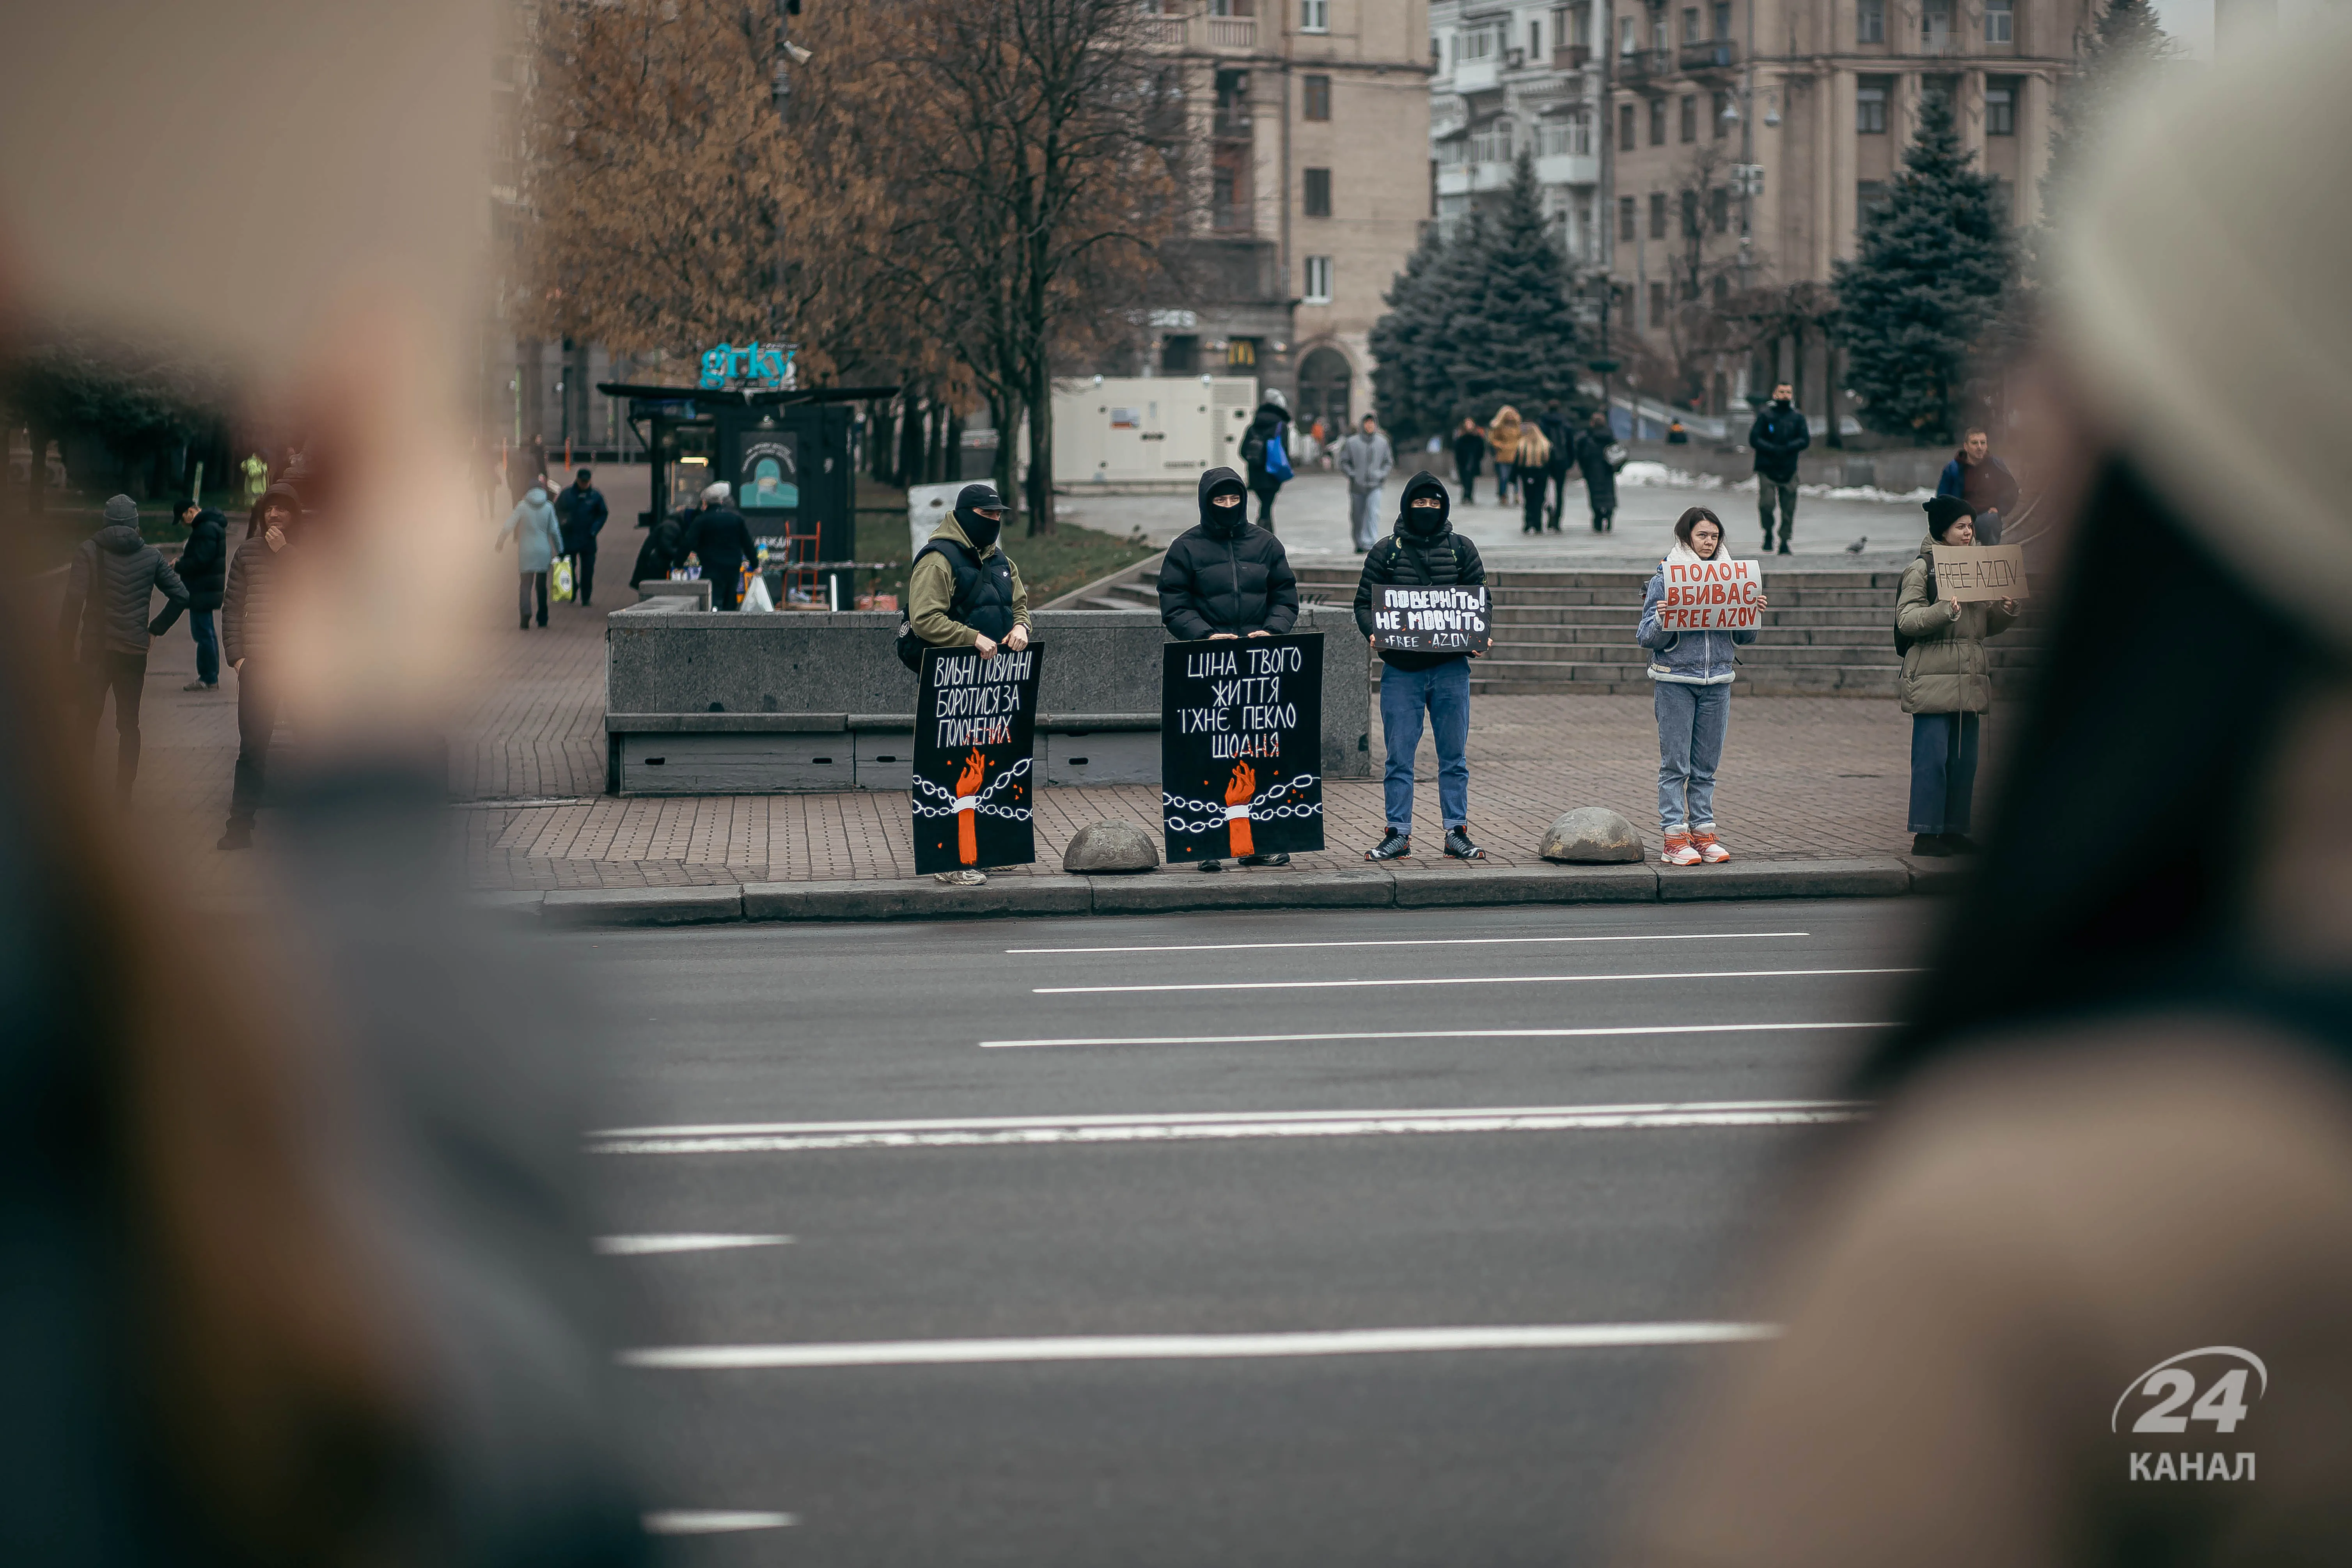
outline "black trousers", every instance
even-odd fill
[[[734,611],[740,609],[742,585],[741,571],[743,563],[741,557],[703,563],[703,578],[711,584],[712,607],[714,611]]]
[[[250,659],[238,673],[238,703],[237,719],[239,747],[234,773],[230,822],[251,826],[265,792],[268,754],[278,711],[278,695],[267,673],[257,673]]]
[[[1539,533],[1543,531],[1546,497],[1549,488],[1549,481],[1542,470],[1537,470],[1521,489],[1524,532]]]
[[[86,757],[94,742],[109,693],[114,698],[118,738],[117,784],[120,791],[129,792],[136,777],[141,753],[140,713],[148,659],[146,654],[109,649],[83,666],[86,682],[83,693],[82,753]]]
[[[520,574],[519,581],[519,615],[521,625],[528,626],[530,623],[532,595],[536,584],[537,623],[541,627],[548,626],[549,611],[549,572],[526,572]]]
[[[579,547],[566,552],[573,563],[573,589],[575,602],[584,605],[592,600],[597,550],[595,539],[592,538],[583,541]]]
[[[1259,504],[1257,525],[1272,531],[1275,526],[1273,520],[1275,500],[1280,487],[1279,482],[1261,487],[1253,487],[1253,492],[1257,497]]]
[[[1549,510],[1548,522],[1551,531],[1559,531],[1564,513],[1566,489],[1571,470],[1564,468],[1549,471],[1552,496]]]

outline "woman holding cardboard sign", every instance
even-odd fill
[[[1735,649],[1756,640],[1756,628],[1687,628],[1674,623],[1686,619],[1719,620],[1716,615],[1696,616],[1669,602],[1703,587],[1709,596],[1738,597],[1742,619],[1760,615],[1768,603],[1750,573],[1738,573],[1724,543],[1721,520],[1706,507],[1692,507],[1675,523],[1675,542],[1648,585],[1636,641],[1654,655],[1649,668],[1660,743],[1659,806],[1664,862],[1679,866],[1727,861],[1732,857],[1717,837],[1712,804],[1716,775],[1727,730],[1729,687],[1735,678]],[[1676,579],[1670,595],[1668,576]]]
[[[1938,495],[1925,503],[1930,532],[1901,582],[1895,625],[1903,658],[1901,687],[1903,710],[1914,716],[1909,817],[1916,856],[1948,856],[1975,851],[1968,834],[1981,716],[1991,705],[1991,688],[1984,640],[2008,628],[2018,617],[2014,600],[1968,604],[1937,597],[1933,553],[1936,544],[1971,546],[1975,542],[1972,514],[1962,498]]]

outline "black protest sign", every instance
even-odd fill
[[[1324,847],[1320,751],[1321,633],[1169,644],[1163,648],[1162,777],[1166,855],[1171,865],[1262,853],[1319,850]]]
[[[1373,647],[1392,651],[1484,653],[1492,646],[1488,589],[1484,584],[1461,586],[1381,586],[1379,603],[1373,607]]]
[[[971,648],[925,650],[918,695],[911,798],[916,871],[924,873],[1034,862],[1033,753],[1042,645],[1016,652],[1002,648],[986,658]]]

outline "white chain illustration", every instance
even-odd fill
[[[1244,806],[1176,796],[1163,791],[1163,805],[1172,813],[1193,812],[1207,813],[1207,820],[1194,820],[1180,815],[1171,815],[1165,819],[1169,831],[1181,833],[1205,833],[1222,826],[1235,817],[1245,816],[1256,821],[1307,817],[1320,814],[1320,801],[1297,801],[1271,809],[1261,809],[1285,795],[1300,794],[1319,782],[1316,775],[1303,774],[1270,786]]]
[[[1030,806],[1014,807],[994,804],[992,797],[1011,783],[1028,774],[1034,757],[1024,756],[975,795],[957,796],[943,786],[917,775],[913,780],[915,794],[912,803],[913,814],[919,817],[946,817],[965,810],[1010,820],[1027,821],[1033,816]],[[945,804],[935,805],[926,804],[925,795]]]

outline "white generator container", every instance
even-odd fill
[[[1054,407],[1055,482],[1065,492],[1130,493],[1163,490],[1192,491],[1204,469],[1220,466],[1242,468],[1237,447],[1258,403],[1255,377],[1203,375],[1192,377],[1093,378],[1056,383]]]

